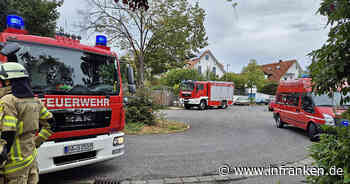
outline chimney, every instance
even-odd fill
[[[283,62],[281,61],[283,60],[279,60],[279,63]]]

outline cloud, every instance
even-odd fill
[[[302,32],[311,31],[318,31],[322,29],[324,29],[319,25],[315,24],[301,23],[295,23],[297,24],[292,24],[289,26],[293,29],[297,29],[297,30]]]
[[[326,18],[315,14],[320,4],[320,0],[251,0],[247,1],[239,0],[235,0],[231,3],[224,0],[199,0],[199,4],[206,12],[205,26],[208,38],[209,45],[206,49],[211,49],[216,58],[224,64],[230,64],[229,71],[240,72],[243,66],[247,64],[250,59],[256,59],[259,64],[265,64],[281,60],[297,59],[304,69],[310,63],[310,59],[306,55],[315,49],[320,48],[327,38],[328,29],[325,28],[326,22]],[[65,1],[63,6],[60,10],[61,16],[59,23],[63,24],[65,19],[71,22],[79,21],[78,10],[84,7],[85,0],[75,0],[73,1]],[[238,4],[235,9],[231,6],[235,1]],[[75,30],[74,26],[66,26],[70,29]]]

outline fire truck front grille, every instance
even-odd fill
[[[63,110],[51,111],[54,115],[55,123],[51,126],[55,126],[55,132],[67,131],[87,129],[102,128],[107,127],[110,125],[111,117],[111,109],[67,109]]]
[[[185,98],[190,98],[191,96],[191,94],[183,94],[181,95]]]
[[[69,155],[56,157],[53,158],[54,164],[58,166],[61,165],[63,165],[78,162],[86,160],[88,160],[96,158],[97,152],[95,151],[92,151],[88,152],[76,154]]]

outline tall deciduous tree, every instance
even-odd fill
[[[139,9],[143,9],[147,11],[149,8],[148,4],[148,0],[122,0],[122,3],[130,8],[130,9],[135,10]],[[113,0],[116,2],[114,3],[119,3],[120,0]]]
[[[328,39],[322,47],[309,54],[313,59],[312,63],[309,68],[315,88],[317,93],[325,93],[330,95],[342,87],[343,94],[348,94],[350,91],[350,85],[345,86],[344,84],[346,83],[350,84],[350,2],[347,0],[322,0],[320,8],[318,9],[318,13],[328,18],[328,23],[326,24],[330,27],[330,31],[328,34]]]
[[[229,81],[234,83],[235,89],[235,94],[238,95],[244,95],[245,93],[245,86],[247,82],[246,75],[234,73],[228,72],[223,75],[220,80],[225,81]]]
[[[248,64],[247,66],[243,68],[242,73],[242,75],[244,75],[246,79],[246,83],[247,87],[251,89],[255,86],[258,88],[260,88],[264,85],[265,79],[264,73],[263,72],[261,68],[261,66],[257,65],[257,64],[256,60],[252,59]]]
[[[135,64],[137,67],[138,86],[143,87],[145,69],[150,68],[155,73],[160,73],[167,70],[173,66],[177,66],[183,64],[183,60],[193,53],[206,46],[207,42],[205,30],[203,24],[205,14],[203,9],[199,8],[198,4],[192,5],[186,0],[154,0],[150,2],[148,11],[141,9],[132,10],[124,6],[120,3],[113,3],[113,0],[90,0],[91,4],[91,8],[85,14],[87,22],[83,23],[84,30],[90,30],[104,33],[108,36],[111,43],[118,48],[130,51],[136,57]]]
[[[48,36],[53,36],[55,32],[56,28],[56,21],[59,17],[58,7],[62,6],[63,0],[48,1],[46,0],[1,0],[0,7],[0,11],[2,11],[0,14],[0,32],[6,28],[6,16],[9,14],[18,14],[24,18],[25,26],[29,33],[33,35]]]

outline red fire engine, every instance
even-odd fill
[[[53,38],[27,35],[22,18],[15,15],[9,15],[7,19],[7,29],[0,34],[0,43],[5,49],[14,51],[6,55],[0,55],[0,62],[8,61],[21,63],[28,71],[34,93],[44,102],[49,110],[53,113],[55,121],[52,125],[56,132],[38,150],[38,158],[40,173],[47,173],[99,162],[118,157],[124,154],[124,135],[123,131],[125,118],[123,107],[123,99],[120,65],[116,54],[110,51],[110,48],[106,46],[107,40],[105,36],[100,35],[96,37],[96,46],[82,45],[76,36],[68,36],[64,34],[58,34]],[[133,91],[134,87],[132,70],[129,66],[129,90]]]
[[[208,107],[214,107],[214,106],[226,109],[228,105],[232,105],[233,101],[234,89],[234,85],[232,82],[210,81],[192,81],[183,81],[180,86],[180,100],[184,105],[185,109],[189,109],[194,106],[198,106],[202,111]]]

